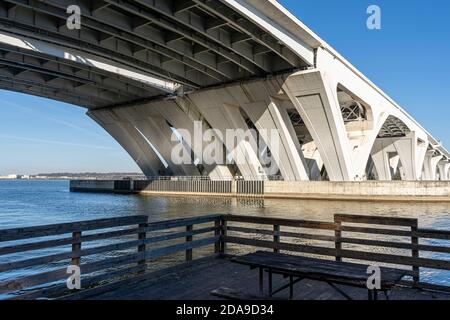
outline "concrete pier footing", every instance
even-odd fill
[[[450,202],[450,181],[364,181],[360,182],[296,181],[254,181],[232,180],[222,181],[200,180],[141,180],[135,181],[125,180],[121,181],[83,180],[70,181],[70,191],[75,192],[96,192],[129,193],[171,196],[204,196],[247,197],[293,199],[313,199],[355,201],[406,201],[429,202]]]

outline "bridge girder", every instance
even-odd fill
[[[193,2],[182,10],[175,9],[182,4],[175,1],[162,0],[152,1],[75,1],[81,8],[83,24],[81,30],[71,31],[66,28],[65,23],[67,6],[75,3],[70,0],[37,1],[5,0],[0,7],[0,25],[11,28],[18,34],[31,37],[39,34],[40,39],[78,49],[123,63],[167,80],[182,84],[185,92],[202,87],[304,67],[308,65],[274,37],[249,21],[237,12],[209,1]],[[218,9],[234,12],[225,20],[224,14],[218,14]]]

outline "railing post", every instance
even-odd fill
[[[227,237],[227,222],[225,218],[223,216],[221,219],[221,247],[220,251],[221,255],[225,255],[227,250],[226,235]]]
[[[186,249],[186,261],[191,261],[193,256],[192,251],[192,249]],[[190,225],[186,226],[186,232],[192,232],[193,230],[193,225]],[[192,235],[188,235],[187,237],[186,235],[186,242],[188,243],[192,241],[193,240],[193,236]]]
[[[335,260],[339,262],[343,261],[342,260],[341,253],[342,247],[341,236],[342,238],[342,233],[341,229],[342,225],[342,221],[341,221],[335,218],[337,217],[335,215],[334,221],[337,225],[337,227],[335,230],[335,243],[336,255]]]
[[[81,241],[82,231],[72,232],[72,239],[74,240],[72,243],[72,252],[80,251],[81,249],[82,242]],[[78,257],[72,257],[71,262],[71,264],[76,266],[80,266],[80,256],[76,256]]]
[[[145,256],[146,247],[145,243],[138,245],[138,252],[141,252],[142,254],[142,259],[138,261],[138,265],[145,265],[146,261]],[[139,230],[140,229],[141,229],[145,230],[140,232],[138,234],[138,240],[142,240],[145,241],[147,232],[146,231],[145,229],[148,227],[148,223],[142,223],[138,225]]]
[[[215,242],[215,248],[214,252],[217,254],[219,254],[221,251],[221,242],[222,240],[220,239],[221,235],[221,218],[215,220],[215,229],[214,233],[215,237],[219,237],[219,240]]]
[[[274,233],[273,240],[275,244],[280,243],[280,234],[279,236],[280,229],[280,225],[274,225],[273,228]],[[279,253],[279,249],[278,248],[274,248],[274,252],[277,253]]]
[[[417,219],[412,227],[411,225],[411,234],[412,232],[411,238],[411,242],[412,246],[418,246],[419,242],[419,238],[416,234],[418,230],[418,224]],[[417,266],[413,266],[413,283],[414,287],[418,287],[419,286],[420,278],[420,268]],[[412,257],[415,258],[419,258],[419,252],[418,248],[413,248],[412,251]]]

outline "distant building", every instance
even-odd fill
[[[9,179],[7,180],[14,179],[20,179],[21,176],[14,174],[9,174],[11,175],[1,176],[0,175],[0,179],[5,179],[3,180]]]

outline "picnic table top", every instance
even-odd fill
[[[372,273],[367,273],[369,265],[320,259],[301,256],[296,256],[272,252],[258,251],[249,254],[232,258],[231,261],[237,263],[255,267],[267,269],[279,274],[297,276],[317,280],[348,284],[365,287],[368,278]],[[395,268],[380,267],[381,274],[380,281],[382,289],[387,289],[397,284],[404,276],[408,274],[408,270],[394,269]]]

